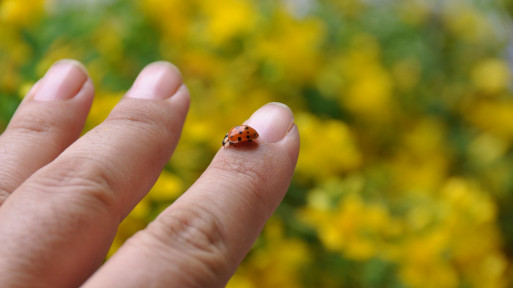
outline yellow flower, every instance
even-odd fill
[[[348,195],[340,204],[339,210],[335,213],[333,221],[335,225],[331,228],[337,229],[339,237],[338,241],[342,243],[342,252],[346,257],[357,260],[367,260],[381,253],[383,237],[386,235],[386,231],[389,227],[390,221],[387,209],[379,204],[365,203],[358,195]],[[319,235],[323,240],[323,234]]]
[[[350,128],[343,122],[336,120],[321,120],[307,113],[300,113],[296,116],[296,120],[301,136],[301,146],[298,164],[296,170],[301,176],[312,177],[319,180],[326,179],[340,175],[341,173],[350,171],[359,167],[361,163],[362,157],[356,143],[356,140]]]
[[[207,18],[204,34],[211,43],[220,44],[237,36],[249,33],[255,25],[257,12],[253,6],[253,1],[243,0],[225,0],[220,2],[214,1],[202,1],[203,8]]]
[[[403,281],[409,287],[429,288],[444,287],[458,287],[459,282],[458,277],[457,270],[442,258],[448,243],[447,235],[439,231],[434,232],[411,239],[404,243],[403,252],[405,257],[401,263],[399,274]]]
[[[507,87],[510,82],[511,77],[511,73],[506,62],[502,60],[498,59],[486,59],[481,61],[476,64],[472,71],[472,79],[475,86],[480,90],[488,95],[492,94],[497,94],[504,91]]]
[[[252,52],[274,69],[273,73],[279,77],[276,78],[284,78],[293,81],[309,82],[314,78],[319,70],[320,60],[320,48],[326,34],[324,24],[318,19],[312,18],[301,20],[294,19],[291,15],[280,9],[276,13],[276,18],[270,23],[274,24],[266,30],[268,32],[254,39]]]
[[[94,33],[92,44],[96,49],[102,56],[103,60],[107,63],[101,63],[104,65],[108,63],[118,63],[126,60],[124,56],[124,43],[122,43],[123,27],[119,24],[114,21],[109,21],[99,27]]]
[[[16,27],[4,23],[0,20],[0,45],[0,67],[2,67],[2,72],[0,72],[0,90],[13,93],[19,91],[19,87],[24,81],[23,76],[20,72],[21,68],[32,55],[32,51],[30,45],[24,41],[23,37],[17,31]],[[0,10],[1,8],[2,3],[0,3]]]
[[[167,201],[175,199],[183,192],[183,188],[181,179],[173,174],[164,170],[160,175],[157,181],[154,186],[149,193],[148,196],[151,200],[158,201]]]
[[[257,244],[258,249],[254,249],[244,261],[237,271],[233,279],[229,282],[227,287],[288,287],[295,288],[303,287],[300,282],[301,278],[300,269],[304,264],[310,261],[310,257],[306,243],[298,239],[284,237],[283,224],[277,218],[271,218],[267,224]]]
[[[397,222],[389,215],[387,207],[377,203],[368,203],[358,194],[359,186],[355,180],[349,178],[343,181],[339,180],[328,181],[322,186],[311,191],[308,198],[308,207],[300,214],[301,220],[317,229],[321,241],[329,250],[336,251],[351,259],[364,261],[380,255],[385,255],[385,240],[390,236],[396,234]],[[338,203],[329,204],[339,197]],[[342,191],[349,194],[342,197]]]
[[[470,123],[481,129],[502,140],[509,141],[513,140],[513,101],[509,99],[499,100],[486,100],[476,101],[472,106],[467,108],[464,112],[464,117],[468,119]]]
[[[434,118],[427,118],[425,119],[420,119],[418,123],[414,124],[412,130],[408,129],[404,132],[404,136],[400,142],[396,156],[389,162],[396,184],[401,190],[422,192],[420,191],[429,192],[438,187],[445,178],[449,163],[447,157],[445,127],[443,123]]]
[[[385,117],[389,117],[391,107],[390,106],[392,83],[388,74],[385,70],[379,67],[366,66],[367,70],[356,78],[353,81],[347,93],[343,97],[343,102],[347,108],[356,113],[365,116],[369,118],[374,117],[382,118]]]
[[[463,179],[450,179],[445,182],[436,198],[425,198],[420,207],[412,211],[409,217],[421,217],[417,221],[407,220],[415,226],[410,226],[401,243],[401,247],[393,260],[399,263],[399,274],[404,283],[412,287],[458,287],[464,283],[472,287],[505,287],[507,261],[501,254],[501,249],[498,230],[495,225],[496,208],[491,198],[472,183]]]
[[[120,100],[124,94],[124,92],[112,93],[108,93],[101,91],[97,91],[95,99],[93,103],[89,114],[87,120],[85,128],[86,131],[91,129],[99,124],[107,117],[110,112],[114,107]]]
[[[340,102],[343,107],[362,117],[371,121],[382,121],[388,119],[392,115],[394,107],[392,98],[393,90],[393,83],[392,78],[387,70],[381,65],[379,57],[380,51],[378,43],[372,36],[366,35],[359,35],[353,39],[352,48],[347,54],[345,76],[348,80],[348,90],[340,90]]]
[[[470,142],[467,153],[469,157],[473,162],[482,166],[488,166],[501,159],[507,152],[509,145],[509,143],[489,133],[484,133],[479,135],[474,139]]]
[[[164,40],[177,39],[183,39],[190,30],[191,25],[190,20],[190,15],[193,8],[190,4],[191,1],[169,0],[144,0],[140,2],[141,8],[152,22],[156,24],[162,31],[165,38]]]
[[[44,0],[31,0],[25,1],[9,0],[5,0],[0,3],[0,24],[3,28],[12,25],[16,27],[25,27],[29,25],[37,22],[38,17],[42,14],[43,10]]]

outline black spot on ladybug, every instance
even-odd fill
[[[249,139],[252,137],[249,135],[246,136],[248,140]]]
[[[238,141],[241,141],[243,139],[240,137],[238,137]]]
[[[244,128],[247,130],[250,128],[247,126]]]
[[[249,130],[245,132],[248,134],[251,132]]]
[[[248,142],[252,142],[252,139],[249,139]]]
[[[242,134],[242,131],[237,132],[240,134]]]

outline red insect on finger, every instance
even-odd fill
[[[259,135],[255,129],[249,126],[245,125],[238,125],[240,126],[233,127],[225,136],[222,142],[222,146],[225,146],[227,144],[234,146],[234,144],[240,143],[243,142],[253,142],[253,140],[258,138],[260,136]]]

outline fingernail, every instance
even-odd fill
[[[43,101],[65,100],[74,97],[79,92],[83,85],[89,77],[84,66],[78,62],[73,60],[62,60],[55,63],[47,72],[43,78],[37,90],[37,92],[34,96],[34,100]]]
[[[135,81],[131,89],[128,91],[126,96],[132,98],[155,99],[165,99],[170,97],[175,94],[175,93],[182,84],[182,78],[180,73],[176,67],[169,63],[161,61],[163,62],[157,62],[150,64],[143,69]]]
[[[294,122],[294,117],[290,108],[284,104],[275,102],[273,102],[265,105],[256,111],[245,124],[246,124],[256,129],[259,134],[260,141],[271,143],[277,142],[284,138],[284,137],[293,126]]]

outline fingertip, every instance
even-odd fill
[[[59,100],[67,100],[75,97],[86,81],[90,78],[86,68],[78,61],[69,59],[64,59],[55,63],[49,68],[38,87],[37,92],[33,97],[33,100],[41,101],[45,102]]]
[[[178,68],[174,65],[166,61],[157,61],[146,66],[139,74],[133,85],[127,93],[126,96],[130,98],[159,99],[166,99],[176,94],[177,92],[183,84],[182,76]]]
[[[285,104],[276,102],[272,102],[263,106],[254,113],[246,123],[248,125],[254,128],[259,134],[260,141],[267,143],[275,143],[283,139],[294,126],[294,118],[292,110]]]
[[[288,154],[291,165],[291,167],[295,167],[299,156],[300,142],[299,133],[292,110],[285,104],[277,102],[271,102],[261,107],[244,123],[252,127],[259,133],[259,138],[256,140],[260,143],[276,143],[280,142],[280,146],[284,148]]]
[[[90,77],[87,69],[84,65],[84,64],[79,61],[72,59],[63,59],[58,61],[52,66],[56,65],[65,64],[71,65],[77,68],[83,72],[88,78]]]

